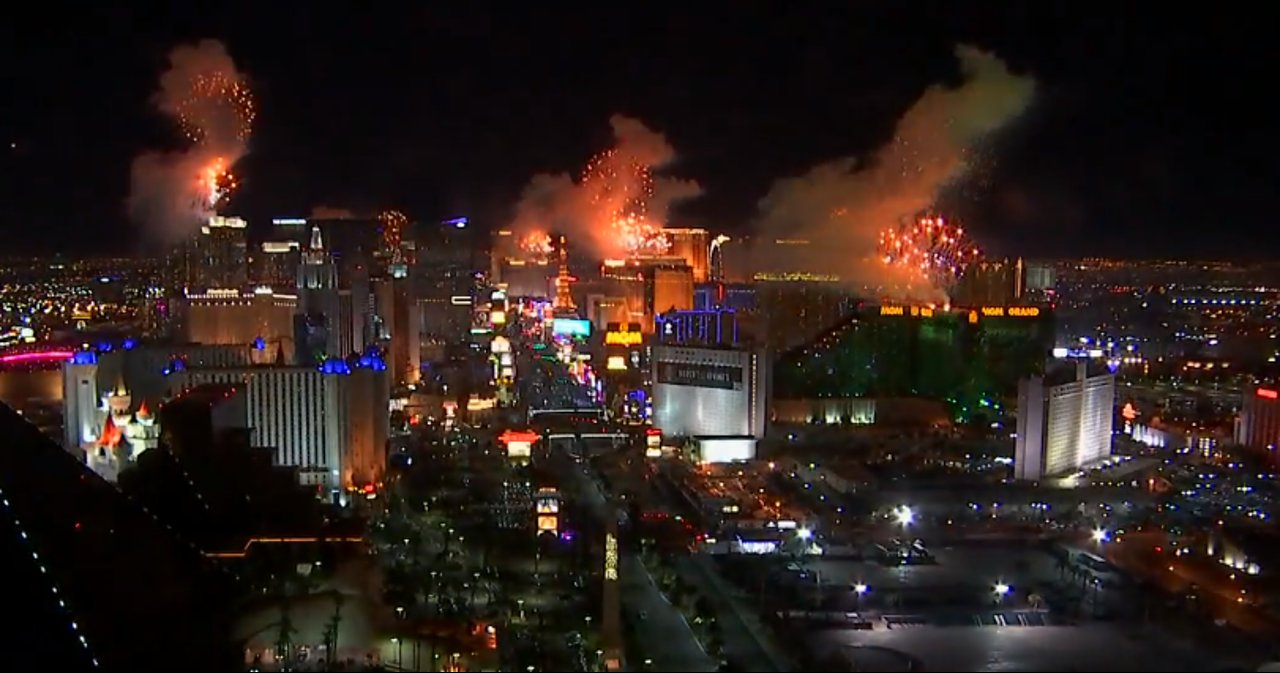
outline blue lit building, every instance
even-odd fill
[[[739,328],[737,312],[731,309],[712,309],[704,310],[669,311],[656,317],[656,334],[658,342],[666,344],[730,346],[739,344],[744,340]]]

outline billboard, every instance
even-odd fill
[[[703,364],[691,364],[671,362],[658,362],[657,367],[657,382],[665,384],[732,390],[741,390],[743,382],[743,367],[734,366]]]
[[[555,318],[553,321],[552,333],[556,335],[587,338],[591,333],[591,321],[583,319]]]

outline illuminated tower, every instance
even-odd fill
[[[216,216],[210,217],[194,241],[197,252],[190,271],[194,277],[188,284],[189,288],[201,290],[216,289],[242,289],[248,284],[247,223],[243,218]]]
[[[567,249],[565,237],[561,236],[559,248],[559,270],[555,280],[556,292],[553,307],[557,314],[576,314],[577,309],[570,292],[570,284],[574,279],[570,276],[567,261]]]

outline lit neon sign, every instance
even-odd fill
[[[1256,395],[1261,398],[1270,399],[1274,400],[1280,398],[1280,392],[1271,389],[1259,388],[1256,391]]]
[[[605,548],[604,580],[608,581],[618,581],[618,553],[616,536],[611,533],[606,535]]]
[[[623,328],[625,329],[613,330],[606,333],[605,342],[608,345],[633,346],[642,344],[643,336],[641,332]]]
[[[1041,310],[1037,307],[982,307],[981,310],[982,315],[988,317],[1038,317]]]
[[[908,308],[901,306],[881,306],[879,314],[883,316],[904,316],[909,315],[913,317],[934,317],[934,309],[930,307],[912,306]]]

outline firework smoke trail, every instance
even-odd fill
[[[697,183],[654,174],[674,161],[676,153],[664,137],[637,120],[615,114],[610,121],[615,139],[614,147],[591,158],[577,181],[565,174],[534,176],[522,194],[511,228],[523,234],[553,230],[563,232],[576,243],[583,244],[600,257],[620,257],[638,254],[660,254],[666,251],[667,241],[661,233],[672,204],[702,193]]]
[[[1035,86],[1033,79],[1011,73],[999,58],[971,47],[961,46],[955,50],[963,80],[959,87],[930,86],[897,122],[893,139],[866,161],[846,157],[816,166],[800,177],[778,180],[761,203],[760,230],[767,237],[811,240],[811,245],[803,247],[804,267],[839,275],[848,283],[868,293],[892,298],[945,301],[946,288],[903,264],[886,264],[878,254],[881,233],[930,210],[943,190],[963,183],[970,176],[972,159],[981,156],[981,142],[1021,115],[1032,102]],[[766,265],[789,260],[756,260]]]
[[[177,122],[190,145],[187,149],[169,153],[149,152],[134,158],[131,174],[131,190],[128,205],[131,216],[147,226],[165,242],[184,240],[223,203],[238,184],[230,169],[246,153],[256,109],[243,75],[239,73],[222,43],[212,40],[204,40],[192,45],[179,46],[170,53],[170,68],[160,77],[160,88],[154,99],[157,108]]]

